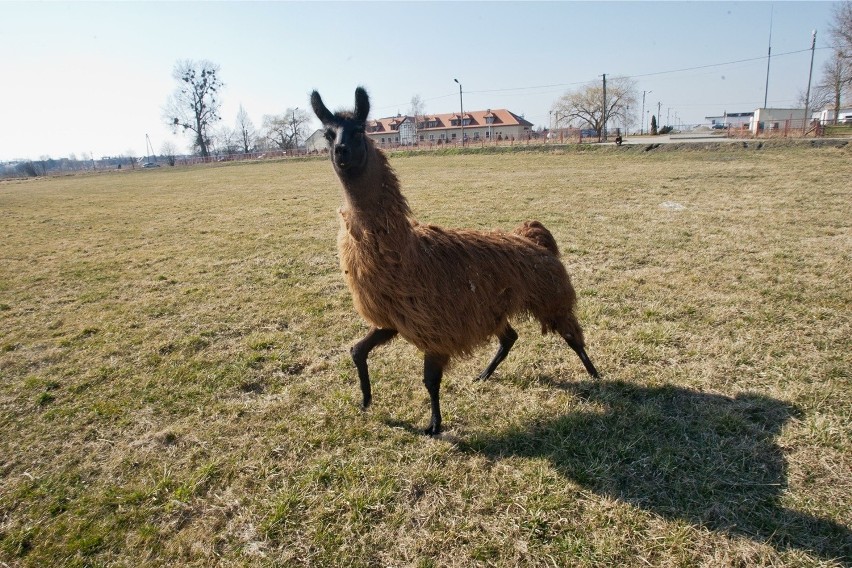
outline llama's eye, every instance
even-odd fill
[[[335,131],[331,129],[327,129],[325,133],[325,137],[329,142],[333,142],[335,140],[336,136],[336,135]]]

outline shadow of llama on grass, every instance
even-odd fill
[[[545,418],[525,426],[493,435],[486,434],[460,444],[463,451],[480,453],[494,460],[510,456],[543,457],[551,461],[560,473],[599,494],[613,497],[667,518],[675,518],[768,544],[778,550],[795,548],[848,565],[852,562],[852,533],[846,525],[783,507],[779,502],[787,482],[785,459],[775,440],[786,421],[802,413],[793,405],[760,395],[742,394],[734,398],[669,386],[645,387],[614,381],[561,383],[545,377],[541,379],[606,409],[602,414],[577,413]]]

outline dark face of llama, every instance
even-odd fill
[[[359,176],[365,169],[369,153],[367,143],[367,137],[365,133],[366,119],[369,112],[369,98],[364,88],[358,87],[355,92],[355,108],[353,112],[345,112],[331,113],[325,106],[318,92],[314,91],[311,96],[311,104],[315,113],[326,129],[325,136],[329,143],[331,159],[335,169],[339,176],[353,178]]]

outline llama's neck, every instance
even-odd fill
[[[399,189],[399,182],[385,155],[371,145],[370,152],[365,171],[356,179],[340,178],[344,189],[345,205],[343,211],[350,220],[364,230],[377,230],[382,229],[387,232],[411,231],[411,211],[407,201]]]

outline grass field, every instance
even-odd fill
[[[556,236],[580,297],[579,315],[601,380],[593,381],[563,342],[522,320],[515,349],[488,383],[472,381],[493,353],[491,347],[451,367],[442,388],[445,434],[433,440],[420,434],[429,413],[420,354],[400,340],[373,353],[374,406],[364,413],[348,347],[368,329],[355,313],[337,265],[335,248],[340,189],[328,161],[314,160],[155,170],[0,183],[0,566],[194,565],[499,566],[839,566],[852,564],[852,196],[849,147],[743,149],[739,145],[711,150],[617,151],[404,156],[391,159],[419,220],[453,226],[509,229],[529,218],[541,219]]]

